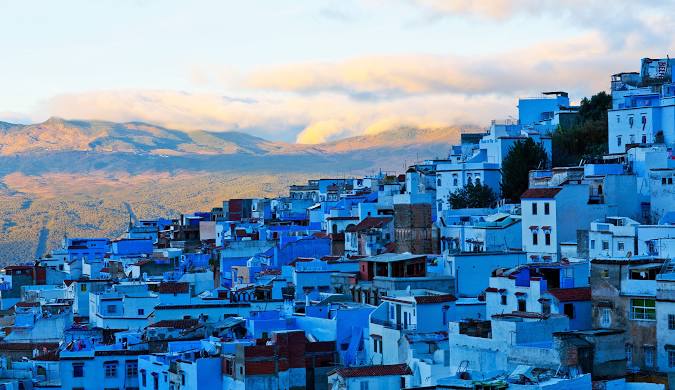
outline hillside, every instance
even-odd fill
[[[301,145],[270,141],[244,133],[198,131],[186,132],[138,122],[120,123],[52,118],[42,123],[23,125],[0,122],[0,263],[29,261],[57,244],[64,234],[86,236],[119,236],[130,215],[137,218],[177,215],[181,212],[218,206],[224,198],[250,196],[274,196],[285,193],[288,185],[315,177],[369,173],[380,169],[401,171],[405,162],[446,155],[448,146],[459,139],[459,128],[414,129],[404,128],[378,134],[354,137],[318,145]]]

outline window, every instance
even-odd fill
[[[624,242],[618,242],[617,245],[617,250],[619,251],[623,251],[624,249]]]
[[[108,362],[104,362],[104,369],[105,377],[108,378],[112,378],[117,377],[117,369],[118,363],[115,361],[112,361]]]
[[[627,364],[628,367],[632,366],[633,362],[633,348],[632,344],[626,344],[625,347],[625,352]]]
[[[620,123],[620,116],[618,115],[617,114],[616,119],[617,123]]]
[[[141,380],[141,382],[143,387],[147,386],[146,370],[140,370],[141,376],[140,374]]]
[[[81,284],[80,287],[81,292],[86,292],[87,290],[87,285],[85,284]]]
[[[551,245],[551,234],[549,233],[545,233],[545,245]]]
[[[537,203],[532,203],[532,213],[533,215],[537,215]]]
[[[670,177],[668,179],[668,184],[673,184],[673,179],[674,178]]]
[[[144,309],[138,309],[138,315],[144,315]]]
[[[458,178],[457,174],[453,174],[453,186],[458,186]]]
[[[438,178],[437,181],[437,185],[439,188],[442,184],[441,183],[441,178]]]
[[[550,204],[547,202],[545,202],[544,205],[544,213],[545,215],[549,215],[550,213]]]
[[[382,338],[378,336],[374,336],[373,334],[373,352],[376,353],[382,353]]]
[[[647,143],[647,138],[645,134],[643,134],[642,137],[642,143],[645,144]]]
[[[360,381],[360,390],[367,390],[370,388],[368,387],[369,383],[368,380],[363,380],[365,381]]]
[[[107,305],[106,308],[106,313],[109,314],[116,314],[117,312],[117,307],[114,305]]]
[[[507,305],[507,296],[506,294],[502,294],[501,297],[501,305]]]
[[[630,318],[634,320],[655,320],[655,299],[631,299],[630,308]]]
[[[527,311],[527,307],[525,298],[519,298],[518,301],[518,311],[524,312]]]
[[[129,378],[134,378],[138,376],[138,365],[137,361],[127,361],[126,364],[126,377]]]
[[[668,367],[671,368],[675,367],[675,350],[668,350]]]
[[[633,116],[629,116],[629,127],[632,128],[634,124],[634,118]]]
[[[571,303],[567,303],[565,304],[564,305],[564,313],[569,319],[573,319],[575,318],[575,314],[574,305]]]
[[[600,326],[603,328],[607,328],[611,327],[611,313],[610,308],[604,307],[601,311],[600,322]]]
[[[621,136],[617,136],[617,146],[621,146],[622,144]]]
[[[671,330],[675,330],[675,315],[671,314],[668,314],[668,329]]]
[[[533,232],[532,235],[532,244],[534,245],[538,245],[538,234],[535,232]]]
[[[476,185],[480,185],[481,184],[481,180],[479,175],[476,175],[475,179],[475,183]]]
[[[645,346],[643,347],[644,359],[644,363],[646,367],[654,367],[655,348],[652,346]]]
[[[664,177],[661,179],[661,184],[666,184],[667,179]]]
[[[542,304],[542,312],[544,315],[548,315],[551,314],[551,306],[550,301],[543,301]]]
[[[595,249],[595,240],[590,240],[590,249]]]
[[[602,250],[609,250],[609,242],[605,240],[603,240],[602,243]]]
[[[609,271],[608,269],[604,269],[602,270],[601,271],[601,277],[604,278],[609,278]]]
[[[82,363],[74,363],[72,364],[73,372],[73,377],[79,378],[84,377],[84,364]]]

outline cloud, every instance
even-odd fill
[[[308,96],[280,93],[235,98],[207,93],[191,93],[156,90],[113,90],[59,95],[45,102],[42,109],[44,117],[54,115],[75,119],[97,119],[115,121],[144,121],[182,130],[206,129],[218,131],[239,130],[272,139],[292,140],[303,143],[317,143],[365,133],[376,133],[403,125],[428,126],[481,123],[487,125],[490,119],[513,111],[514,101],[512,97],[486,95],[473,97],[460,94],[437,94],[405,97],[400,99],[367,101],[355,100],[341,94],[324,93]]]
[[[654,55],[654,47],[630,44],[623,50],[609,50],[600,33],[590,32],[560,41],[544,43],[509,52],[475,57],[406,54],[359,57],[328,63],[299,63],[254,70],[248,73],[213,70],[213,76],[207,69],[198,71],[198,80],[228,79],[219,89],[238,91],[228,93],[186,92],[166,90],[112,90],[65,94],[48,99],[42,107],[43,116],[53,115],[81,119],[101,119],[115,121],[145,121],[183,130],[205,129],[219,131],[244,131],[270,139],[308,143],[317,143],[365,133],[372,134],[401,126],[434,126],[464,124],[488,125],[490,120],[516,114],[517,98],[548,90],[567,90],[574,100],[608,88],[611,73],[638,69],[640,57]]]
[[[648,2],[637,2],[633,0],[568,0],[564,1],[550,0],[498,0],[482,1],[460,0],[405,0],[427,12],[437,20],[438,16],[459,17],[469,17],[496,22],[503,22],[520,17],[531,18],[547,17],[563,21],[570,26],[601,33],[607,42],[616,50],[626,43],[638,41],[644,44],[653,43],[663,44],[670,42],[670,36],[663,31],[671,31],[675,21],[672,16],[675,11],[675,3],[667,0],[656,0]],[[657,17],[662,23],[652,23]]]
[[[355,99],[392,99],[401,97],[441,93],[474,95],[493,94],[515,95],[553,89],[563,89],[573,92],[590,93],[607,88],[611,73],[637,68],[640,56],[654,54],[651,46],[632,45],[621,51],[610,51],[599,33],[590,32],[560,41],[541,44],[513,51],[473,57],[405,54],[401,55],[360,57],[332,63],[299,63],[257,69],[244,76],[243,86],[255,90],[279,91],[306,94],[326,92],[345,94]]]
[[[665,56],[665,48],[673,47],[673,36],[659,31],[672,31],[674,13],[654,12],[650,5],[636,6],[631,2],[572,1],[560,3],[551,1],[497,0],[486,2],[469,2],[449,0],[400,0],[445,17],[472,17],[499,23],[515,20],[525,22],[533,17],[561,18],[575,27],[570,36],[508,51],[472,56],[449,54],[394,53],[389,55],[368,55],[327,62],[312,61],[265,66],[246,71],[214,65],[200,65],[192,68],[189,77],[197,91],[147,90],[134,89],[93,91],[58,95],[43,103],[42,116],[55,115],[70,118],[121,121],[145,121],[183,130],[205,129],[219,131],[238,130],[275,140],[317,143],[360,134],[374,134],[401,126],[437,126],[463,124],[488,125],[490,120],[516,114],[517,98],[548,90],[567,90],[575,100],[609,88],[610,74],[638,69],[640,57]],[[324,9],[324,16],[346,21],[349,8]],[[381,8],[387,1],[364,0]]]

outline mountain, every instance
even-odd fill
[[[187,171],[248,173],[253,172],[369,172],[373,170],[401,169],[402,163],[421,159],[446,155],[449,145],[458,140],[460,129],[455,127],[422,129],[414,128],[402,128],[376,134],[353,137],[317,145],[292,144],[272,141],[239,132],[182,131],[140,122],[119,123],[100,121],[66,120],[59,118],[52,118],[42,123],[27,125],[0,123],[0,176],[16,172],[31,175],[41,175],[45,173],[83,173],[95,171],[122,172],[137,174],[150,171],[167,172]]]
[[[179,155],[188,154],[203,154],[264,153],[284,148],[284,144],[271,142],[247,134],[235,132],[225,132],[221,133],[201,131],[185,132],[139,122],[119,123],[100,121],[90,121],[68,120],[53,117],[42,123],[27,125],[20,125],[5,123],[0,124],[0,155],[13,155],[25,153],[65,151],[87,151],[107,153],[118,152]]]
[[[57,245],[65,232],[70,236],[120,236],[129,218],[149,218],[161,216],[177,216],[180,212],[209,209],[232,197],[271,197],[286,194],[290,184],[303,182],[310,178],[366,174],[379,170],[403,171],[406,162],[447,155],[448,146],[458,140],[460,129],[456,127],[423,129],[403,128],[376,134],[359,136],[315,145],[292,144],[272,141],[239,132],[182,131],[140,122],[121,123],[51,118],[43,123],[23,125],[0,122],[0,263],[29,261]]]
[[[317,145],[307,145],[268,141],[262,138],[239,132],[180,131],[140,122],[119,123],[102,121],[66,120],[61,118],[53,117],[42,123],[23,125],[0,122],[0,155],[8,156],[29,153],[61,152],[70,151],[109,153],[115,152],[158,155],[179,156],[195,154],[200,155],[246,154],[258,155],[277,154],[305,154],[346,153],[358,150],[378,148],[396,148],[425,145],[445,146],[457,141],[459,130],[455,128],[428,128],[424,129],[405,127],[376,134],[352,137]]]

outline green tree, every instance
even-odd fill
[[[601,155],[607,152],[608,133],[607,112],[612,106],[612,97],[603,91],[593,95],[590,99],[585,98],[581,101],[577,122],[569,128],[559,128],[552,134],[553,166],[577,165],[581,159]]]
[[[469,208],[485,208],[494,207],[497,201],[497,197],[494,191],[490,187],[479,182],[475,184],[470,182],[463,187],[456,190],[448,196],[448,201],[452,209]]]
[[[548,156],[542,145],[534,142],[530,137],[525,140],[520,140],[516,142],[511,146],[507,155],[502,162],[502,167],[501,171],[502,175],[501,188],[502,197],[512,203],[516,203],[520,202],[520,197],[527,189],[529,185],[529,171],[535,169],[544,169],[548,167]]]

